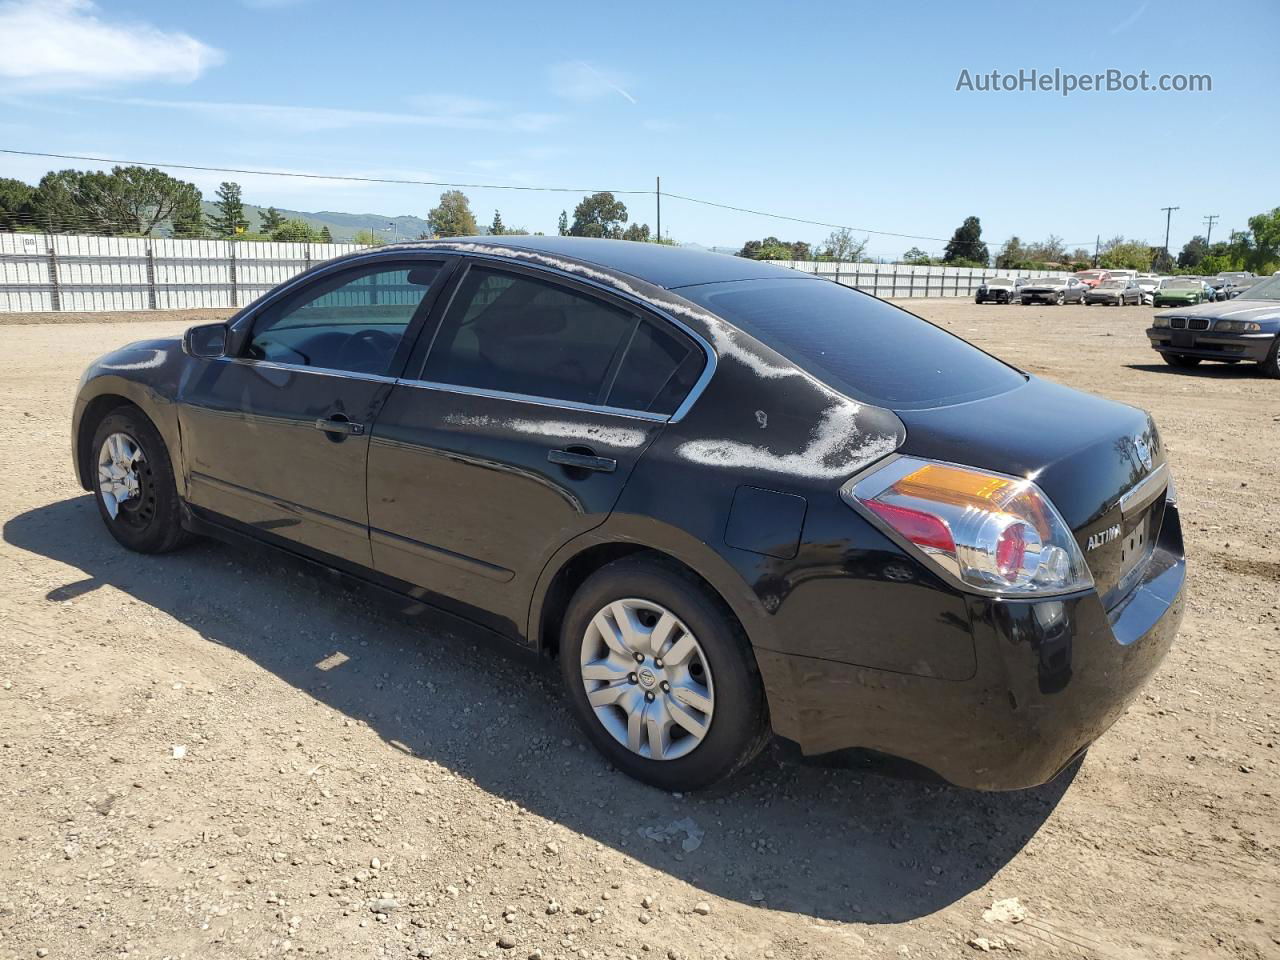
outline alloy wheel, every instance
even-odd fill
[[[580,653],[580,675],[590,705],[601,725],[615,740],[637,755],[654,760],[673,760],[691,753],[703,740],[710,730],[714,709],[714,686],[707,658],[695,636],[676,615],[657,602],[634,598],[613,601],[595,613],[586,630]]]
[[[127,434],[118,432],[109,435],[101,446],[98,459],[98,475],[99,489],[104,506],[111,519],[117,519],[122,509],[133,511],[140,505],[143,485],[142,466],[145,462],[145,456],[141,447],[135,439]]]

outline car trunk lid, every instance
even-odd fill
[[[1139,578],[1153,548],[1163,513],[1168,475],[1163,447],[1153,422],[1144,411],[1032,377],[1020,388],[973,402],[925,409],[895,411],[907,427],[907,439],[899,452],[1030,478],[1048,495],[1075,536],[1105,605],[1109,608],[1125,596]]]

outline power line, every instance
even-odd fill
[[[607,192],[626,195],[652,194],[653,190],[626,190],[513,185],[506,184],[461,183],[400,178],[371,177],[262,170],[164,162],[142,161],[49,153],[0,148],[0,153],[15,155],[91,162],[212,172],[322,180],[476,189],[508,190],[534,192],[557,192],[586,193]]]
[[[655,190],[597,189],[499,184],[460,183],[402,178],[367,177],[351,175],[336,175],[291,171],[287,172],[178,163],[128,160],[0,148],[0,153],[13,155],[112,164],[118,164],[245,175],[286,177],[302,179],[454,188],[508,190],[529,192],[584,193],[607,192],[622,195],[648,195],[663,196],[705,206],[790,222],[880,236],[943,243],[953,243],[951,238],[887,231],[785,215],[683,195],[660,191],[660,180]],[[975,241],[954,241],[971,245],[1001,246],[1003,242],[979,240]],[[1063,243],[1067,247],[1084,246],[1087,242]]]

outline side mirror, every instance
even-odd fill
[[[228,327],[222,323],[196,325],[185,330],[182,342],[184,352],[193,357],[208,359],[217,359],[225,356],[227,351]]]

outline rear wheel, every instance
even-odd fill
[[[593,574],[575,593],[565,617],[559,652],[562,676],[576,717],[597,749],[626,774],[664,790],[682,791],[708,786],[733,774],[753,758],[767,741],[768,723],[763,691],[747,642],[721,602],[690,574],[655,559],[640,558],[617,560]]]
[[[1163,353],[1162,356],[1167,364],[1179,368],[1190,368],[1198,366],[1201,362],[1201,358],[1177,354]]]
[[[145,553],[160,553],[172,550],[186,542],[191,536],[182,528],[180,504],[168,451],[154,425],[137,408],[125,407],[111,412],[99,424],[94,433],[91,447],[96,480],[95,497],[102,519],[115,539],[128,549]]]

